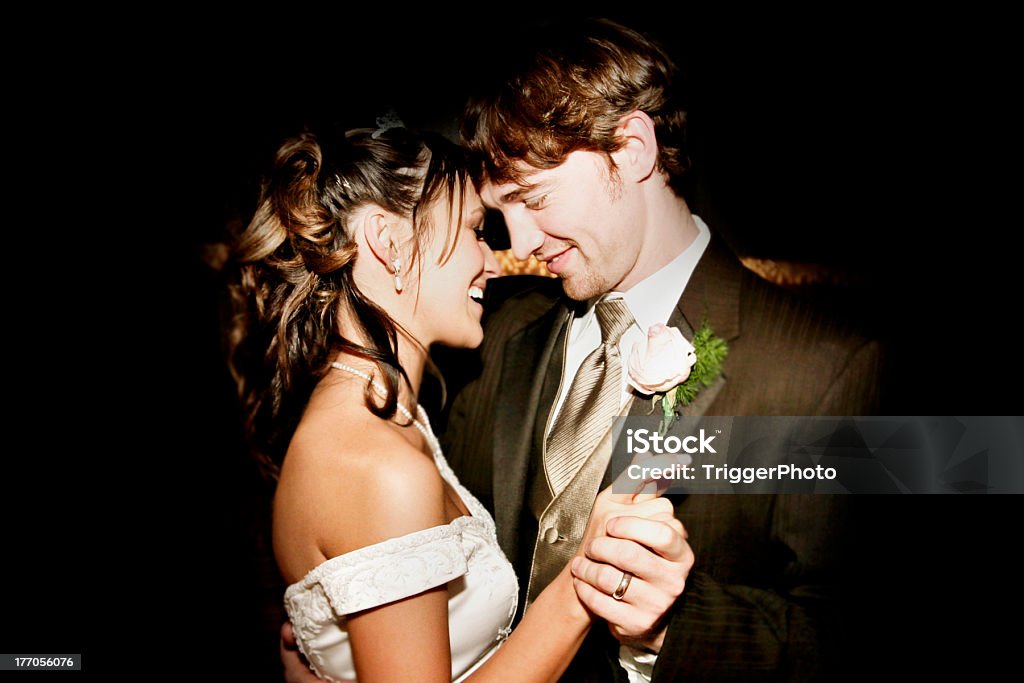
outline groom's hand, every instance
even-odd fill
[[[694,555],[686,539],[686,532],[681,522],[673,515],[665,513],[648,518],[622,516],[609,520],[606,529],[608,535],[592,539],[584,549],[584,555],[574,558],[571,567],[579,600],[594,614],[606,620],[613,635],[624,644],[641,647],[656,653],[660,651],[664,638],[664,617],[684,590],[687,577],[694,563]],[[633,574],[620,601],[611,596],[623,583],[624,571]]]

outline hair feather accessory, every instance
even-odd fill
[[[394,110],[389,110],[381,116],[377,117],[375,121],[378,127],[371,135],[372,139],[377,139],[381,134],[390,129],[395,128],[402,128],[406,126]]]

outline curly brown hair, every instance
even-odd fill
[[[689,166],[685,137],[687,114],[672,87],[679,71],[663,49],[636,31],[606,19],[589,19],[580,21],[555,23],[541,29],[508,58],[507,68],[497,69],[497,80],[486,90],[471,97],[463,116],[461,131],[464,142],[483,159],[487,177],[498,183],[523,180],[523,174],[514,167],[517,160],[539,169],[556,167],[573,151],[584,150],[611,154],[623,145],[614,133],[622,118],[639,109],[653,120],[659,148],[658,168],[678,195],[683,196],[683,177]]]
[[[374,362],[387,392],[381,400],[367,384],[363,393],[367,406],[374,414],[389,420],[396,412],[399,382],[410,382],[397,357],[398,324],[382,308],[362,294],[353,277],[352,267],[359,254],[346,221],[356,209],[371,203],[412,221],[415,234],[410,267],[436,229],[427,219],[435,202],[447,200],[450,220],[442,262],[452,253],[460,231],[451,228],[461,220],[464,193],[472,176],[466,151],[440,135],[398,127],[382,131],[359,129],[321,137],[307,130],[281,144],[262,183],[258,205],[250,222],[234,241],[230,259],[232,316],[228,331],[229,364],[242,404],[249,447],[267,475],[276,478],[290,439],[313,389],[340,351]],[[340,332],[342,316],[353,321],[366,344],[345,338]]]

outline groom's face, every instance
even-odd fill
[[[549,271],[561,278],[566,295],[577,300],[585,300],[615,289],[624,290],[632,286],[630,277],[640,250],[640,235],[629,229],[641,209],[634,194],[614,174],[605,155],[587,151],[575,151],[558,166],[550,169],[523,168],[528,174],[522,184],[511,182],[496,184],[485,182],[480,193],[487,206],[501,211],[508,229],[513,252],[517,259],[526,260],[532,255],[547,264]]]

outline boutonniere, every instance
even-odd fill
[[[714,335],[705,319],[694,335],[692,343],[686,340],[678,328],[657,324],[650,327],[646,339],[634,345],[628,363],[628,383],[641,393],[652,396],[652,410],[660,405],[663,417],[661,427],[662,436],[666,432],[681,409],[693,401],[701,389],[711,384],[721,373],[721,366],[728,352],[728,346],[724,340]]]

